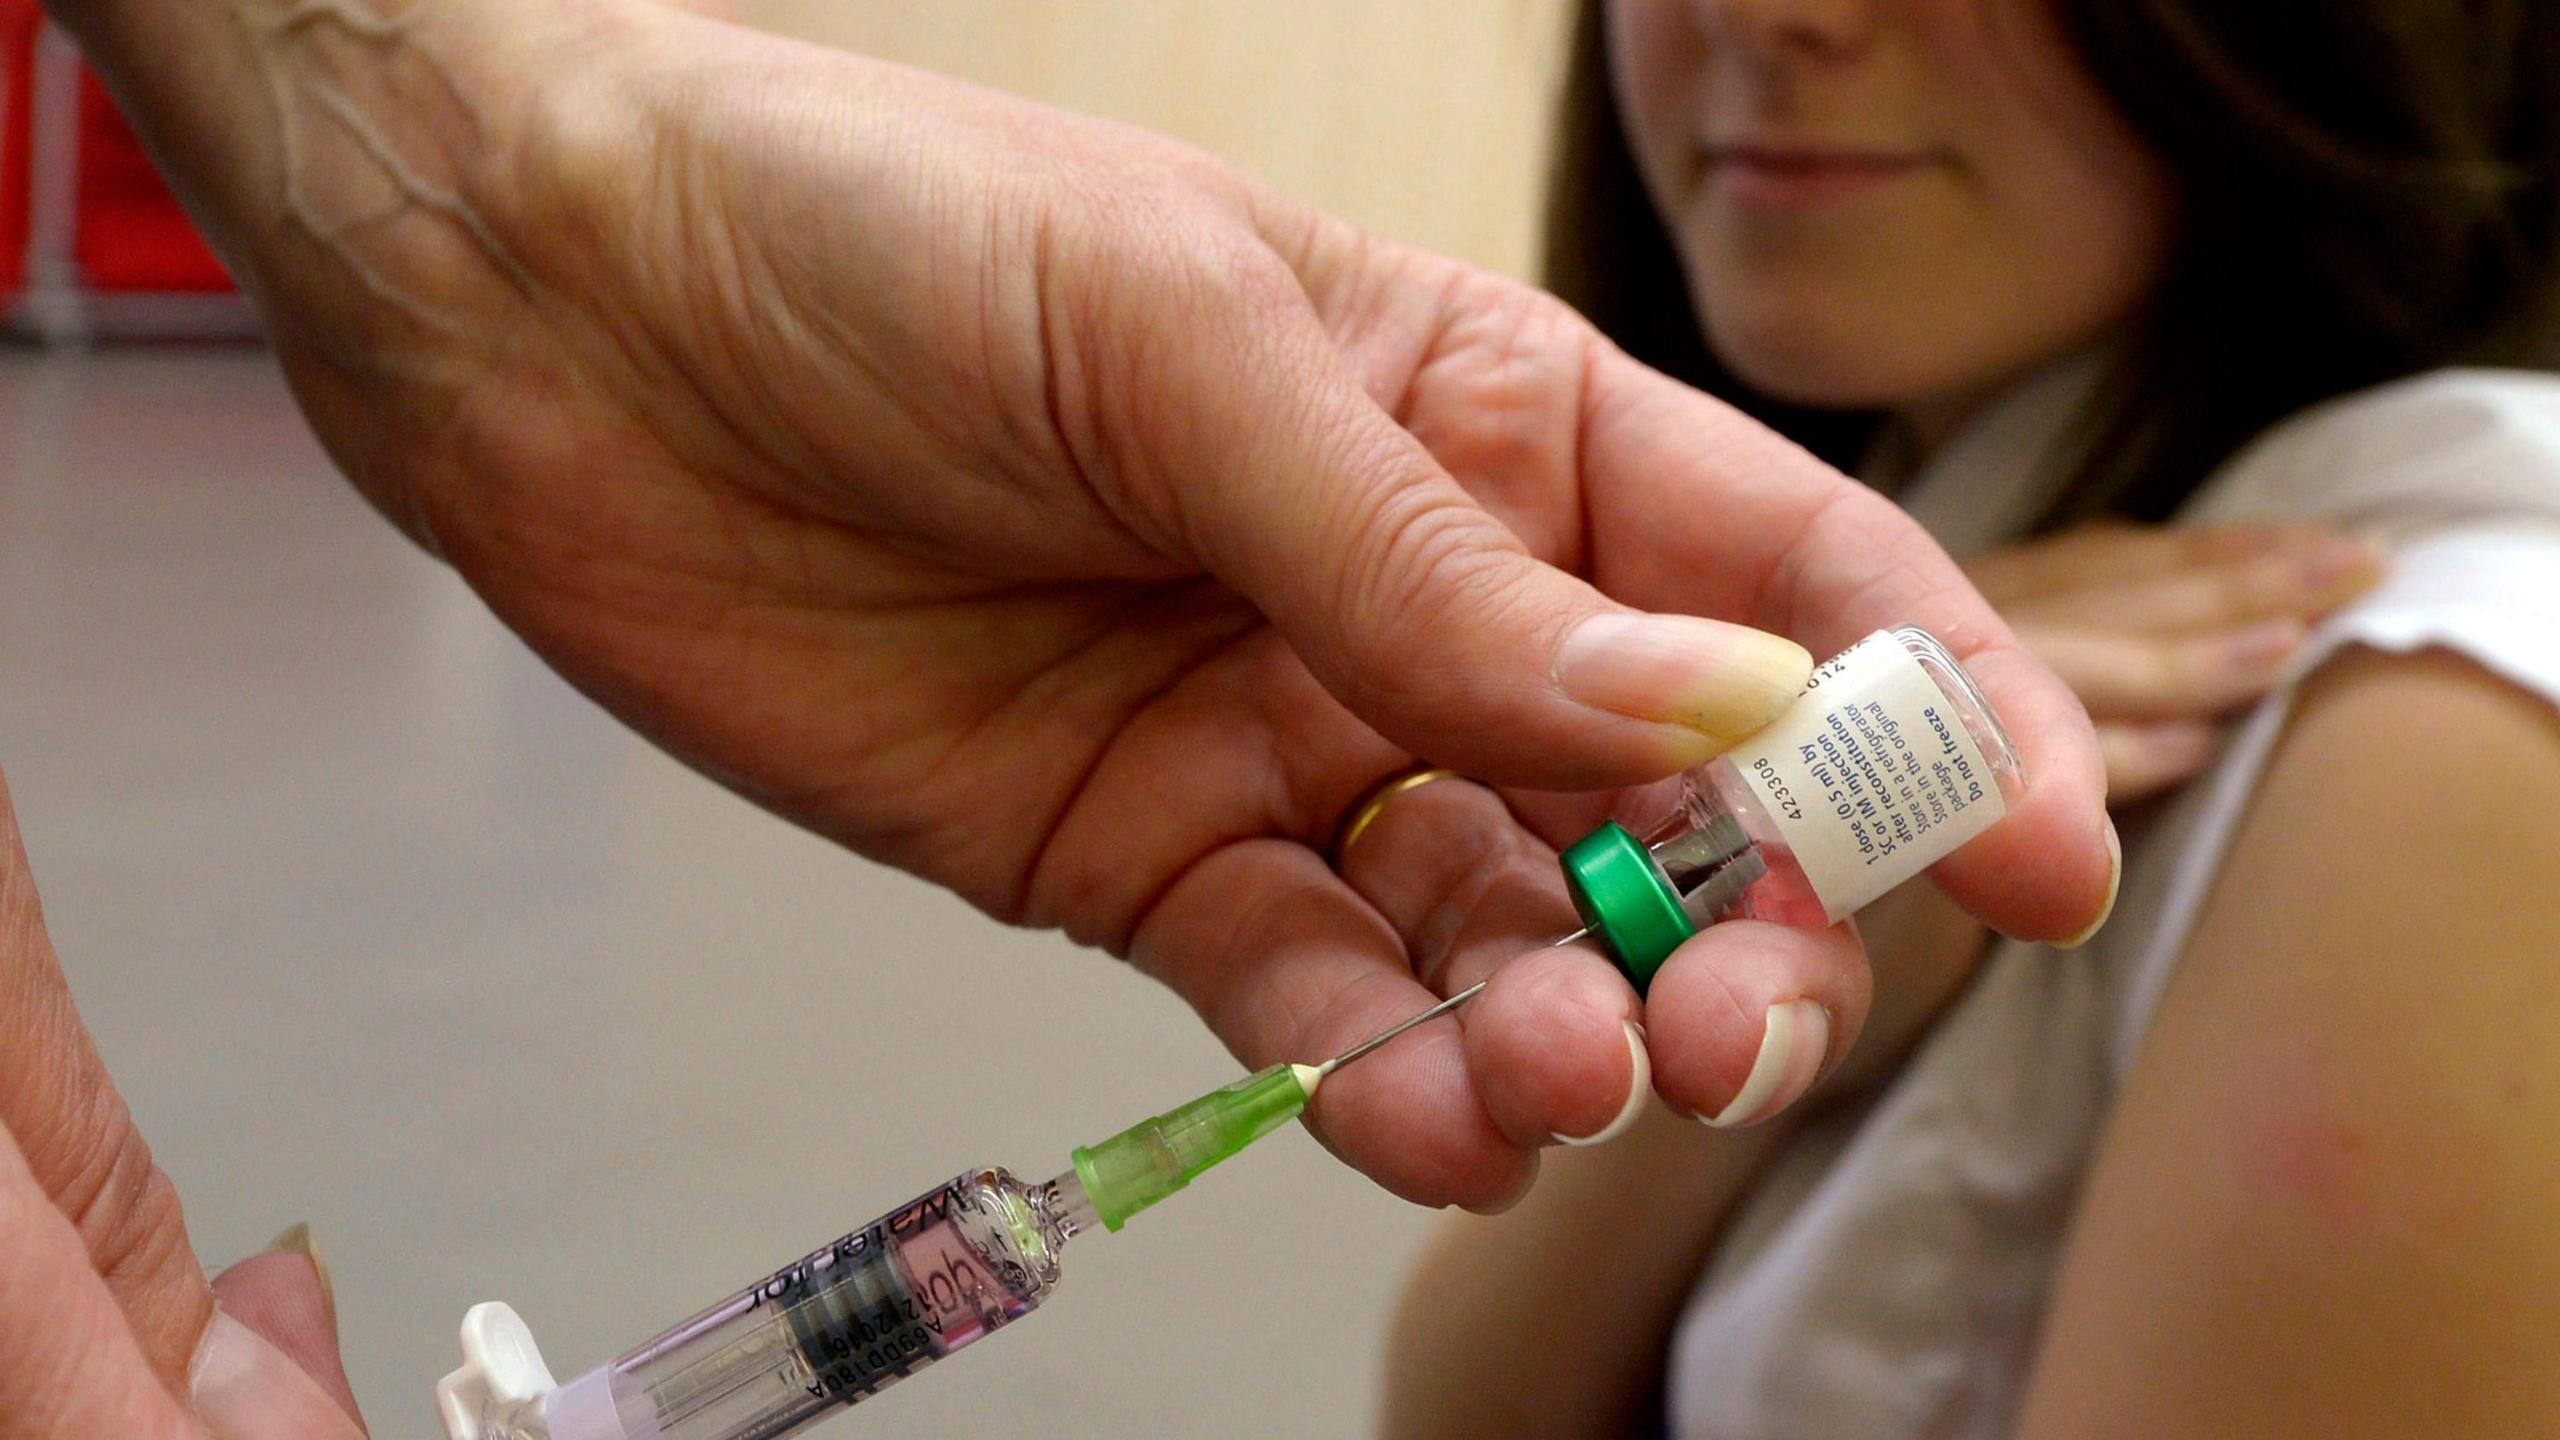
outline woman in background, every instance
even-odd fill
[[[2560,1419],[2560,720],[2560,383],[2548,378],[2560,219],[2560,8],[2538,0],[2347,0],[2313,7],[2123,0],[1607,0],[1583,17],[1552,236],[1556,286],[1636,356],[1725,395],[1896,495],[1943,540],[2098,719],[2126,854],[2116,919],[2081,953],[1998,941],[1914,885],[1864,917],[1877,991],[1860,1049],[1774,1125],[1717,1131],[1658,1110],[1614,1146],[1555,1153],[1531,1198],[1502,1218],[1454,1217],[1422,1262],[1394,1339],[1388,1433],[1419,1436],[1998,1437],[2550,1436]]]

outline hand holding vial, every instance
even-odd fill
[[[2111,889],[2099,763],[2085,716],[1911,519],[1738,413],[1633,362],[1560,301],[1513,281],[1364,234],[1167,140],[641,0],[400,6],[62,0],[59,6],[271,321],[309,419],[354,480],[576,685],[675,755],[793,821],[948,887],[1006,921],[1059,928],[1165,979],[1250,1066],[1337,1050],[1570,928],[1553,857],[1637,787],[1706,762],[1791,702],[1811,662],[1885,625],[1919,625],[1944,639],[2009,724],[2031,785],[2004,820],[1936,874],[1960,904],[2013,934],[2066,937],[2094,923]],[[1411,1200],[1493,1207],[1520,1191],[1550,1137],[1602,1129],[1634,1088],[1629,1023],[1643,1012],[1663,1093],[1719,1114],[1761,1054],[1771,1006],[1810,1004],[1833,1018],[1826,1055],[1854,1035],[1868,981],[1853,937],[1742,922],[1683,944],[1646,1002],[1596,956],[1542,955],[1505,973],[1465,1027],[1431,1026],[1329,1092],[1313,1126],[1343,1158]],[[1335,822],[1373,783],[1421,759],[1512,788],[1440,826],[1450,784],[1401,799],[1336,873],[1326,860]],[[270,95],[326,95],[340,121],[280,150]],[[414,204],[399,224],[340,225],[390,185]],[[668,154],[688,157],[679,200],[638,205]]]
[[[1800,701],[1726,755],[1622,804],[1614,817],[1561,849],[1562,877],[1589,943],[1517,959],[1456,993],[1459,1003],[1485,991],[1484,1013],[1530,1046],[1559,986],[1578,982],[1609,991],[1586,957],[1599,949],[1649,1003],[1669,988],[1719,990],[1723,977],[1700,966],[1664,967],[1707,928],[1735,921],[1790,927],[1806,940],[1825,944],[1852,913],[1989,831],[2030,789],[2008,735],[1976,683],[1932,635],[1906,628],[1879,632],[1823,664]],[[1748,1070],[1700,1077],[1664,1066],[1664,1095],[1716,1126],[1757,1123],[1798,1099],[1846,1048],[1841,995],[1812,988],[1762,1004],[1758,1022]],[[1619,1106],[1589,1129],[1553,1132],[1552,1140],[1593,1144],[1631,1124],[1656,1069],[1644,1029],[1623,1021],[1630,1071]],[[1499,824],[1487,794],[1459,781],[1434,788],[1446,823]],[[1732,1009],[1682,1004],[1654,1012],[1655,1028],[1725,1020]],[[1386,822],[1384,805],[1363,813],[1358,841]],[[1532,1095],[1516,1111],[1520,1124],[1536,1123]],[[1781,948],[1784,935],[1745,936]],[[1685,1058],[1678,1044],[1667,1047],[1673,1067]]]

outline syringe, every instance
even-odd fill
[[[1112,1229],[1303,1111],[1326,1074],[1479,994],[1478,983],[1317,1066],[1278,1064],[1075,1153],[1071,1170],[1034,1186],[999,1168],[974,1171],[936,1188],[566,1385],[555,1385],[522,1321],[504,1304],[476,1305],[463,1322],[464,1364],[437,1387],[449,1440],[779,1440],[861,1400],[1040,1306],[1058,1280],[1062,1247],[1097,1223]],[[1641,990],[1678,945],[1702,926],[1741,916],[1818,928],[1844,917],[1988,828],[2025,790],[2017,758],[1989,705],[1951,654],[1923,631],[1882,631],[1821,666],[1801,700],[1741,747],[1685,776],[1670,815],[1639,833],[1607,823],[1561,854],[1567,890],[1588,927],[1587,933]]]
[[[504,1303],[475,1305],[462,1324],[465,1364],[438,1385],[438,1403],[449,1440],[779,1440],[870,1396],[1039,1307],[1060,1278],[1059,1254],[1070,1239],[1099,1225],[1111,1230],[1302,1112],[1326,1075],[1448,1006],[1444,1003],[1319,1066],[1277,1064],[1074,1153],[1070,1170],[1033,1185],[998,1167],[967,1173],[878,1218],[564,1386],[555,1384],[522,1320]]]

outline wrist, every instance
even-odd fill
[[[536,7],[490,0],[48,0],[57,18],[77,36],[205,233],[271,319],[316,334],[374,329],[400,312],[455,328],[496,298],[521,299],[521,267],[509,251],[531,215],[519,196],[528,154],[545,154],[567,111],[588,131],[607,129],[616,115],[635,130],[644,110],[626,102],[627,56],[643,49],[651,27],[684,17],[642,0],[564,0]]]

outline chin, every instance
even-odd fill
[[[1745,386],[1776,401],[1813,408],[1845,410],[1893,409],[1931,392],[1946,379],[1883,328],[1834,314],[1810,316],[1799,312],[1706,318],[1707,341],[1716,358]]]

